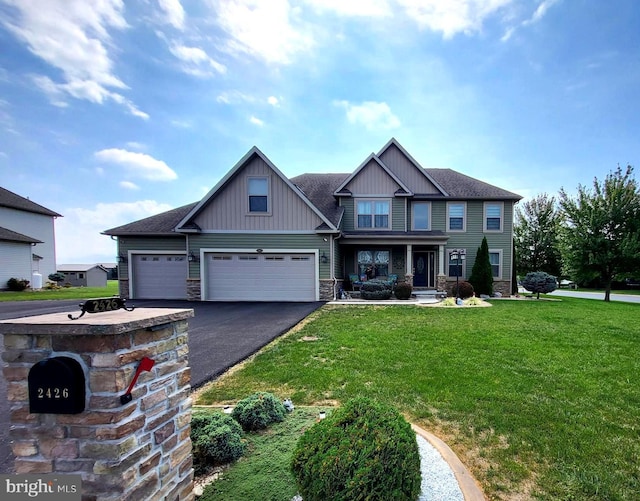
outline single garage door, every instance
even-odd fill
[[[209,253],[204,256],[207,264],[207,295],[205,299],[219,301],[316,301],[315,258],[314,254],[289,254],[271,253],[253,254]]]
[[[186,256],[182,255],[160,254],[133,254],[133,297],[140,299],[187,299],[186,281],[188,273]]]

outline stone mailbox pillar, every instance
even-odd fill
[[[188,318],[194,315],[191,309],[137,308],[132,311],[119,310],[86,315],[74,321],[62,313],[0,321],[0,332],[4,337],[4,374],[10,406],[10,436],[17,474],[38,474],[50,473],[82,475],[82,500],[190,500],[194,498],[190,430],[191,415],[190,370],[188,363]],[[131,389],[131,395],[123,398],[137,372],[139,377]]]

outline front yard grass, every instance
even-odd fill
[[[34,290],[30,289],[20,292],[8,291],[0,291],[0,301],[18,301],[43,300],[88,299],[102,297],[110,297],[119,294],[118,285],[118,280],[109,280],[106,287],[62,287],[58,289],[51,290],[47,289]]]
[[[240,369],[231,371],[198,393],[197,404],[232,403],[256,391],[270,391],[282,398],[290,397],[295,404],[342,402],[362,394],[395,405],[409,419],[442,437],[473,472],[491,499],[549,499],[612,500],[637,499],[640,482],[640,305],[567,298],[553,301],[493,301],[493,308],[430,308],[414,306],[324,306],[303,325],[261,351]]]

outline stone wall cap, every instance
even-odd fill
[[[71,320],[68,315],[76,316],[80,314],[79,310],[62,313],[55,313],[4,320],[0,320],[0,334],[50,335],[114,335],[139,329],[153,327],[177,321],[181,321],[194,316],[194,309],[156,308],[137,308],[132,311],[119,310],[92,314],[88,313],[76,320]]]

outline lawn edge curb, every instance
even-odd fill
[[[414,424],[411,424],[413,431],[429,442],[440,454],[449,466],[455,477],[462,492],[465,501],[486,501],[486,497],[480,488],[478,483],[457,456],[446,443],[434,435]]]

